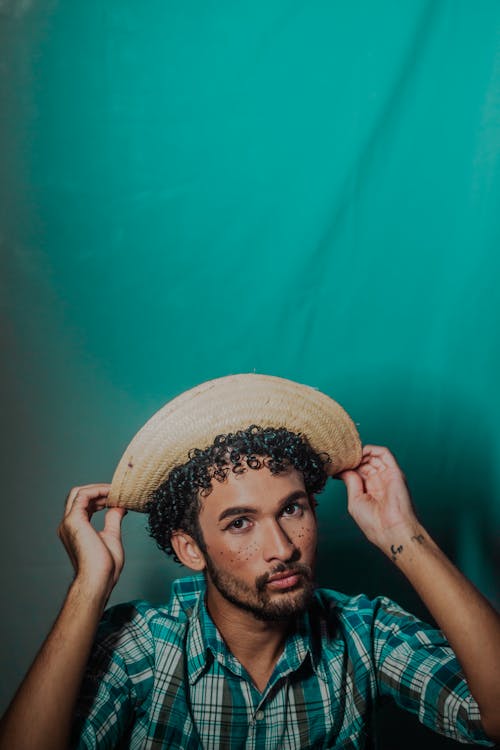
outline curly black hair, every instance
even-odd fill
[[[331,461],[327,453],[316,453],[303,435],[281,428],[262,428],[252,425],[245,430],[218,435],[211,446],[204,450],[194,449],[190,452],[188,461],[172,470],[167,478],[152,494],[146,506],[148,514],[148,532],[160,549],[171,555],[176,562],[180,562],[171,545],[171,536],[174,531],[182,529],[194,538],[202,551],[206,550],[199,522],[200,498],[209,496],[213,488],[212,480],[223,482],[231,471],[238,474],[265,466],[274,474],[278,474],[292,466],[303,475],[306,490],[309,495],[323,491],[327,477],[325,465]]]

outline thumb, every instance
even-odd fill
[[[349,496],[356,496],[364,492],[364,486],[363,481],[360,475],[356,471],[350,470],[340,472],[337,476],[344,481]]]
[[[128,511],[124,508],[120,507],[114,507],[107,510],[105,517],[104,526],[103,531],[114,535],[119,534],[122,520]]]

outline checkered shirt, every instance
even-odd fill
[[[368,746],[374,707],[381,696],[391,696],[399,706],[415,714],[425,726],[459,741],[491,746],[481,727],[478,707],[471,695],[456,658],[441,632],[422,622],[383,596],[372,600],[363,595],[351,597],[330,590],[318,589],[307,612],[298,619],[297,627],[288,640],[265,690],[261,694],[240,662],[229,651],[205,608],[203,574],[174,581],[169,606],[157,607],[141,601],[114,607],[107,611],[100,626],[77,706],[72,747],[87,748],[214,750],[288,750],[326,748],[358,749]]]

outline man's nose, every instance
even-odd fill
[[[296,550],[294,543],[292,541],[278,521],[271,521],[266,527],[264,533],[263,549],[264,559],[269,562],[273,560],[288,561]]]

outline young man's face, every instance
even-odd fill
[[[212,594],[237,607],[252,612],[258,619],[273,621],[285,619],[303,610],[307,605],[314,589],[314,568],[317,540],[316,517],[305,487],[302,475],[293,468],[274,476],[266,466],[259,469],[248,469],[242,474],[229,473],[227,480],[222,483],[213,480],[213,492],[202,500],[199,522],[206,547],[204,556],[207,567],[208,597]]]

